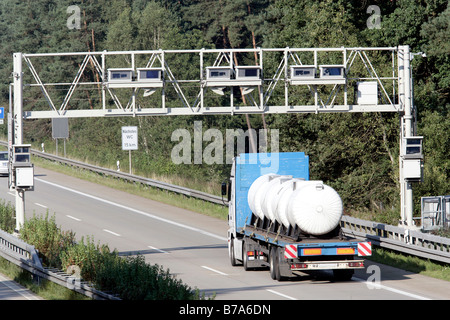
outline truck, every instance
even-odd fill
[[[246,271],[261,268],[269,269],[271,278],[280,281],[307,273],[312,270],[332,270],[335,280],[350,280],[355,270],[364,268],[364,256],[371,255],[371,243],[357,240],[344,234],[341,229],[340,220],[343,214],[343,203],[337,192],[321,180],[309,180],[309,157],[303,152],[281,152],[277,153],[242,153],[234,158],[229,181],[222,183],[222,195],[227,197],[229,209],[228,217],[229,227],[227,233],[229,258],[232,266],[242,265]]]

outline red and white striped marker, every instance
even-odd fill
[[[297,246],[295,245],[286,245],[285,248],[285,252],[284,256],[286,259],[290,259],[297,258]]]
[[[372,255],[372,251],[371,242],[361,242],[363,243],[358,243],[358,256],[370,256]]]

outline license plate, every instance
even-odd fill
[[[336,268],[340,265],[336,263],[324,263],[322,264],[309,264],[309,268],[314,269],[331,269]]]

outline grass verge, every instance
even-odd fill
[[[130,182],[109,176],[100,175],[93,172],[64,165],[34,156],[33,163],[37,166],[68,175],[94,183],[112,188],[142,197],[164,203],[184,209],[196,212],[224,220],[227,220],[228,210],[227,206],[222,206],[205,201],[189,197],[168,191],[150,187],[149,186]]]
[[[386,249],[382,248],[376,248],[372,251],[372,255],[366,259],[376,262],[394,267],[415,273],[426,276],[446,281],[450,281],[450,266],[447,264],[439,263],[418,257],[404,254]]]

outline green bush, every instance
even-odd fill
[[[193,299],[194,294],[191,288],[172,276],[169,271],[156,264],[152,265],[147,264],[142,255],[132,256],[121,258],[116,255],[105,255],[106,260],[98,267],[96,283],[101,291],[111,291],[117,294],[124,300],[180,300]]]
[[[80,269],[80,275],[84,280],[92,283],[95,282],[98,266],[102,264],[105,259],[104,255],[115,254],[110,252],[108,245],[95,245],[93,241],[89,236],[86,241],[83,236],[79,243],[78,243],[68,247],[65,251],[61,252],[61,266],[63,270],[67,270],[71,266],[78,266]]]
[[[74,232],[68,231],[62,231],[56,224],[54,216],[49,219],[48,214],[44,217],[34,216],[26,221],[21,231],[21,238],[26,242],[35,246],[44,265],[50,267],[59,268],[66,271],[72,266],[78,266],[82,280],[90,283],[99,290],[116,294],[123,300],[161,300],[194,299],[198,297],[198,293],[194,291],[180,280],[173,277],[168,270],[164,270],[161,266],[147,264],[142,255],[125,257],[120,257],[116,250],[111,251],[107,245],[94,244],[93,238],[87,237],[76,244]]]
[[[15,207],[11,205],[11,203],[10,202],[6,203],[3,199],[0,203],[0,229],[1,229],[9,233],[13,232],[15,228]]]
[[[82,279],[91,283],[99,290],[116,294],[122,299],[127,300],[165,300],[192,299],[194,294],[189,286],[184,285],[181,281],[174,278],[169,272],[158,265],[151,265],[146,263],[144,257],[141,255],[125,257],[120,257],[117,251],[110,251],[108,246],[95,245],[89,237],[86,242],[82,238],[81,242],[69,247],[66,251],[61,254],[62,267],[65,271],[70,266],[77,265],[80,269],[80,274]]]
[[[34,215],[31,219],[26,220],[20,232],[20,238],[29,244],[34,245],[38,252],[44,266],[48,267],[61,268],[61,261],[60,259],[61,253],[65,251],[69,246],[73,246],[75,242],[75,234],[71,231],[61,231],[59,227],[56,224],[54,215],[50,219],[47,212],[45,218]]]

